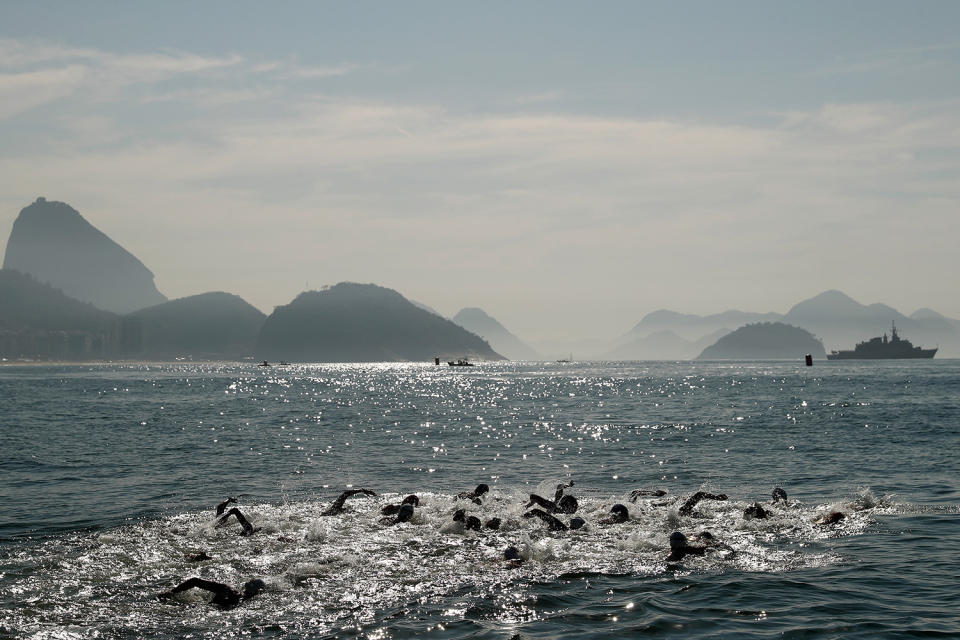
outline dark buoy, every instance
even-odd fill
[[[806,354],[805,359],[806,366],[812,366],[813,364],[812,354]]]

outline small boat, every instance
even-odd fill
[[[278,362],[279,366],[289,366],[290,364],[291,363],[284,361]]]
[[[572,362],[572,353],[571,353],[569,358],[565,359],[559,359],[555,361],[558,363],[568,363]]]
[[[263,367],[269,367],[273,366],[266,360],[256,366]]]
[[[448,366],[474,366],[474,364],[469,362],[464,357],[455,361],[448,361]]]

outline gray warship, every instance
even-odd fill
[[[939,348],[925,349],[914,345],[908,340],[901,338],[898,334],[894,323],[892,323],[891,336],[888,340],[886,333],[879,337],[872,338],[868,341],[858,343],[853,350],[835,350],[826,355],[828,360],[858,359],[932,359]]]

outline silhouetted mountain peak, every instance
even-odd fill
[[[534,349],[521,340],[507,329],[504,325],[481,309],[476,307],[468,307],[460,310],[453,318],[454,322],[467,330],[480,336],[489,342],[495,351],[513,360],[543,360],[542,356]]]
[[[165,359],[174,357],[191,356],[196,359],[238,359],[252,354],[257,337],[267,316],[238,296],[223,292],[209,292],[173,300],[136,311],[125,317],[127,355]]]
[[[31,274],[39,280],[60,289],[67,295],[82,301],[89,302],[102,309],[122,313],[159,303],[167,299],[156,289],[153,274],[133,255],[91,224],[76,210],[65,203],[38,198],[35,202],[23,209],[14,223],[8,242],[3,267]]]
[[[278,306],[266,320],[257,343],[258,358],[327,362],[411,361],[430,361],[434,356],[449,357],[470,357],[494,360],[503,359],[483,339],[448,320],[415,305],[396,291],[376,285],[345,282],[319,291],[302,292],[288,305]]]
[[[722,337],[699,355],[697,359],[800,359],[807,353],[817,357],[825,357],[825,351],[822,343],[807,330],[780,322],[764,322],[746,325]]]

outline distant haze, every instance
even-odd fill
[[[304,291],[344,281],[377,283],[451,316],[464,307],[480,307],[549,359],[618,338],[657,308],[707,316],[730,309],[784,314],[797,302],[835,288],[866,304],[882,301],[908,316],[923,306],[959,319],[960,223],[960,2],[844,2],[840,3],[482,3],[141,3],[120,7],[102,3],[16,3],[3,7],[0,38],[0,254],[19,211],[40,196],[67,203],[150,268],[160,292],[170,300],[214,290],[235,293],[267,313]]]

